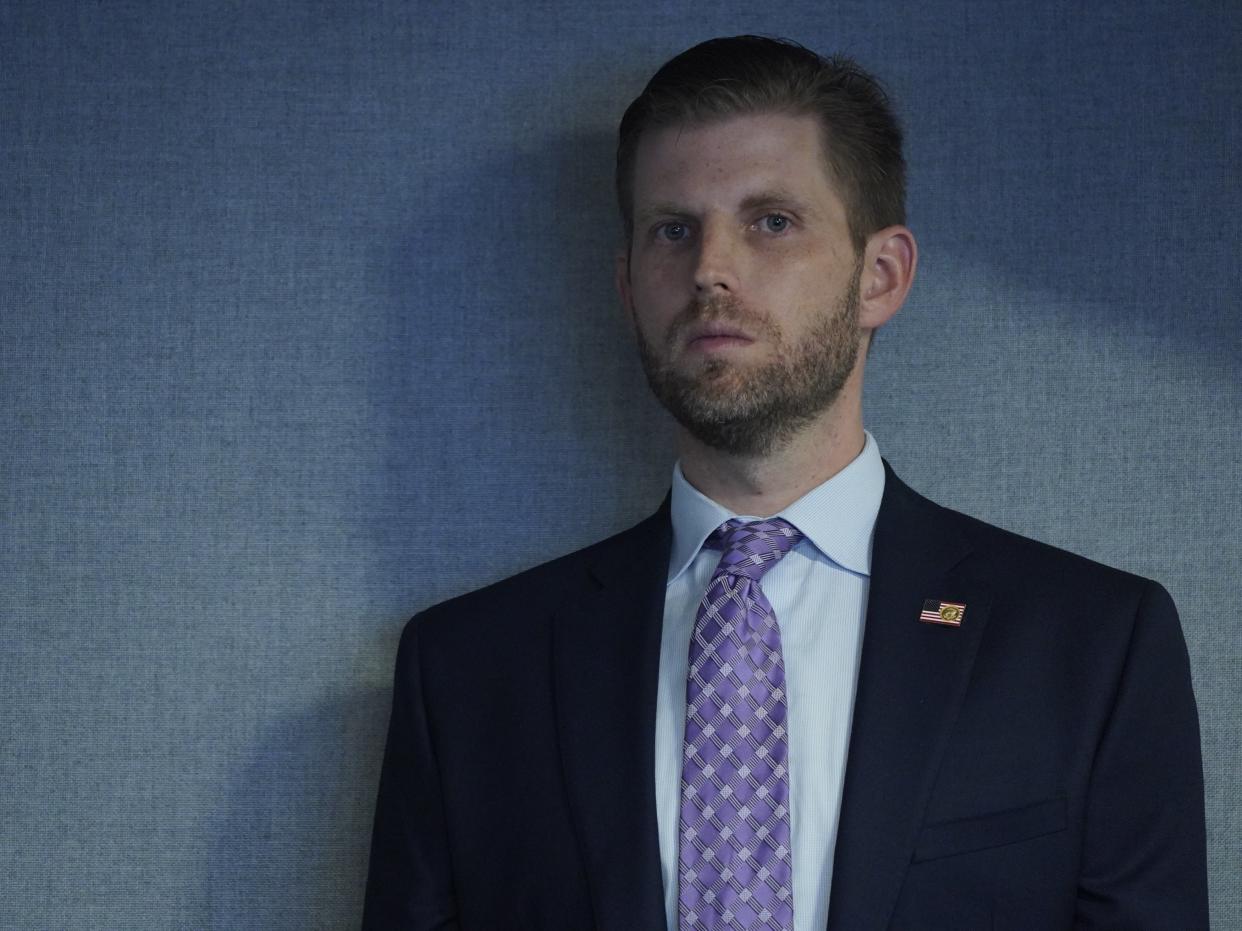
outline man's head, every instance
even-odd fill
[[[913,238],[901,223],[903,188],[899,132],[877,85],[854,66],[825,60],[789,42],[743,37],[706,42],[665,64],[624,116],[618,151],[618,189],[627,227],[627,245],[618,257],[617,287],[635,330],[646,373],[656,396],[699,443],[728,454],[761,457],[781,447],[813,423],[861,435],[861,371],[863,338],[898,310],[912,279],[916,255]]]
[[[639,140],[646,133],[666,127],[702,125],[734,116],[773,113],[813,116],[820,126],[826,167],[846,206],[854,249],[860,253],[868,235],[885,227],[905,224],[905,164],[902,152],[902,133],[885,92],[876,79],[846,57],[825,58],[791,41],[755,36],[710,39],[681,53],[661,67],[626,111],[620,123],[616,164],[616,189],[627,238],[632,238],[634,166]]]

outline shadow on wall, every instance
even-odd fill
[[[407,539],[416,533],[437,541],[437,567],[424,606],[613,533],[655,509],[668,482],[671,428],[647,393],[630,333],[611,284],[619,236],[612,177],[614,138],[604,131],[586,130],[566,136],[548,136],[464,156],[438,177],[421,179],[420,203],[409,207],[409,225],[384,259],[382,292],[388,305],[387,333],[372,387],[387,435],[387,499],[413,517],[382,550],[394,559],[384,570],[392,578],[410,574]]]
[[[206,826],[212,841],[206,870],[206,898],[210,927],[222,931],[305,931],[319,928],[340,931],[342,915],[360,918],[378,767],[375,748],[382,745],[390,699],[387,689],[359,689],[289,715],[268,715],[269,727],[248,758],[236,760],[218,817]]]

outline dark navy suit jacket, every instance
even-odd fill
[[[889,472],[874,534],[872,574],[831,891],[830,931],[1115,928],[1191,931],[1207,927],[1204,811],[1198,724],[1184,642],[1173,604],[1161,586],[978,522],[920,497]],[[395,694],[375,821],[364,925],[366,931],[453,929],[463,931],[643,931],[665,928],[653,782],[657,671],[671,529],[666,505],[651,518],[608,540],[424,612],[407,625],[397,659]],[[965,618],[957,628],[919,622],[926,599],[965,603]]]

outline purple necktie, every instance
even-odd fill
[[[704,545],[724,551],[697,612],[690,649],[680,822],[680,930],[709,929],[791,931],[793,922],[792,869],[788,788],[785,677],[778,621],[760,585],[760,578],[803,537],[795,527],[780,519],[744,523],[733,518],[716,530]]]

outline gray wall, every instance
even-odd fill
[[[1239,600],[1242,422],[1238,158],[1242,17],[1235,2],[1087,4],[792,0],[770,16],[741,3],[533,3],[512,14],[480,2],[0,2],[0,926],[7,929],[348,929],[357,923],[396,635],[412,611],[595,539],[643,515],[660,500],[670,470],[669,429],[646,393],[611,291],[611,137],[622,106],[658,62],[707,35],[759,30],[854,54],[889,80],[909,130],[912,223],[923,247],[919,282],[905,310],[881,336],[869,366],[868,424],[902,477],[940,502],[1165,582],[1182,608],[1203,721],[1215,925],[1242,924]]]

